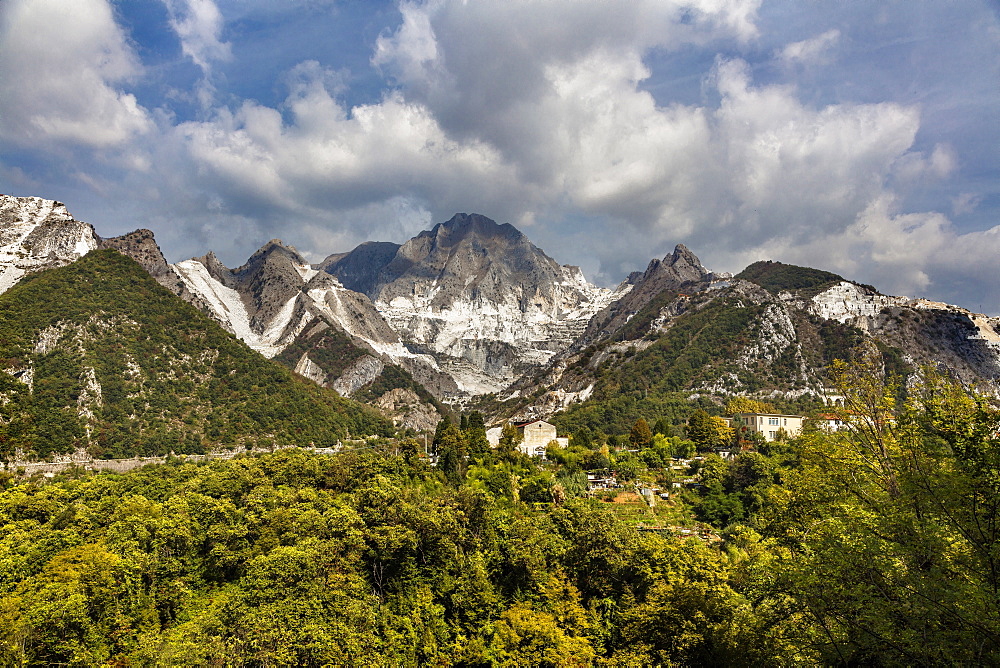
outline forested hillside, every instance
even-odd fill
[[[685,473],[699,482],[652,507],[628,501],[631,486],[661,485],[673,478],[669,451],[692,446],[636,426],[630,439],[638,452],[616,451],[601,443],[550,449],[550,463],[516,454],[511,430],[496,449],[482,448],[479,418],[463,420],[464,430],[444,420],[434,441],[442,463],[428,468],[414,440],[392,441],[336,455],[315,455],[295,450],[202,465],[178,462],[120,474],[67,473],[55,481],[3,479],[0,512],[0,663],[7,665],[608,665],[988,665],[1000,661],[999,558],[996,549],[1000,520],[1000,412],[986,401],[930,374],[901,406],[877,356],[870,348],[856,364],[836,367],[852,430],[833,434],[816,430],[743,453],[730,463],[708,454]],[[595,464],[626,487],[589,493],[580,476]]]
[[[96,457],[203,452],[206,448],[300,444],[328,445],[347,435],[390,434],[392,426],[373,410],[322,389],[257,354],[198,311],[160,286],[137,263],[115,251],[94,251],[70,265],[32,275],[0,297],[0,445],[0,459],[39,457],[85,448]]]
[[[678,425],[695,406],[719,411],[724,402],[711,397],[745,394],[789,392],[789,398],[769,398],[791,412],[814,406],[823,386],[829,384],[822,370],[836,359],[848,357],[852,347],[863,339],[858,329],[833,321],[823,321],[798,313],[794,322],[798,345],[790,345],[790,337],[774,335],[774,299],[765,295],[755,303],[743,293],[733,290],[697,294],[683,299],[677,316],[660,330],[649,326],[664,306],[658,299],[651,302],[651,311],[640,310],[623,329],[625,343],[606,340],[582,351],[562,374],[561,382],[573,386],[593,385],[586,401],[572,405],[551,420],[569,433],[583,427],[612,434],[625,434],[639,417],[665,418]],[[677,295],[665,295],[665,301],[675,300]],[[693,393],[701,395],[694,401],[690,398]]]

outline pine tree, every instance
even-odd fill
[[[639,418],[630,431],[629,440],[633,447],[640,450],[648,447],[652,444],[653,434],[647,422],[644,418]]]

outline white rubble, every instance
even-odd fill
[[[909,301],[907,297],[895,297],[870,292],[853,283],[843,281],[813,297],[809,306],[809,310],[819,317],[844,323],[864,318],[875,317],[884,307],[904,305]]]

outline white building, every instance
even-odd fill
[[[543,420],[535,420],[527,422],[513,423],[522,435],[522,440],[518,447],[519,451],[529,456],[544,458],[546,449],[553,440],[563,447],[568,447],[568,438],[557,437],[557,427]],[[495,427],[487,430],[487,439],[494,448],[498,446],[502,433],[502,427]]]
[[[801,433],[803,417],[794,415],[747,413],[742,413],[738,416],[749,431],[762,434],[767,442],[774,441],[777,437],[778,433],[783,430],[788,436],[793,437],[797,436]]]

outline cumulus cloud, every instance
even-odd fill
[[[641,86],[651,73],[643,58],[650,50],[753,37],[756,3],[703,2],[687,3],[640,2],[623,5],[536,0],[524,3],[470,3],[442,0],[423,4],[403,3],[400,28],[379,38],[372,62],[397,84],[380,102],[348,108],[339,99],[344,77],[315,62],[300,63],[287,77],[289,95],[278,109],[247,101],[234,110],[220,109],[210,120],[179,125],[175,134],[196,167],[190,188],[216,193],[224,215],[295,223],[300,235],[318,243],[409,236],[411,227],[473,209],[516,224],[562,259],[581,263],[611,281],[684,241],[717,269],[739,269],[755,259],[774,258],[824,267],[866,280],[884,279],[886,289],[917,293],[933,284],[933,257],[966,242],[941,213],[902,213],[896,188],[913,188],[951,175],[958,159],[945,143],[926,154],[913,149],[921,118],[917,107],[892,103],[809,106],[791,85],[756,85],[747,62],[720,58],[705,79],[718,105],[661,105]],[[784,48],[785,58],[801,61],[815,58],[840,38],[836,30]],[[386,227],[393,215],[407,222]]]
[[[64,142],[80,146],[99,148],[117,146],[151,129],[152,124],[148,114],[132,94],[125,92],[119,87],[140,75],[141,67],[123,32],[115,22],[110,5],[104,0],[76,0],[67,3],[56,0],[5,0],[0,6],[0,117],[0,140],[37,148]]]
[[[220,193],[229,212],[274,220],[292,217],[301,225],[392,201],[440,201],[450,208],[468,200],[469,192],[476,192],[480,201],[499,200],[514,187],[514,179],[495,151],[484,142],[457,142],[446,135],[426,108],[406,101],[400,93],[391,94],[376,104],[345,108],[334,95],[339,76],[311,61],[299,65],[288,78],[291,89],[280,110],[248,101],[232,112],[221,108],[210,121],[183,123],[175,129],[175,140],[184,147],[186,158],[197,166],[195,180],[184,187]],[[373,217],[368,214],[355,224],[361,226]],[[387,210],[399,210],[398,204]]]
[[[221,35],[224,24],[223,16],[213,0],[163,0],[170,17],[170,25],[180,38],[183,53],[190,58],[207,74],[210,70],[213,62],[230,60],[232,56],[230,43],[222,41]]]
[[[277,109],[247,101],[235,109],[219,109],[206,121],[181,124],[173,134],[196,167],[188,189],[216,191],[232,214],[334,221],[388,202],[402,202],[438,219],[460,210],[480,210],[501,219],[530,222],[536,213],[551,210],[551,197],[579,200],[584,207],[626,210],[662,183],[661,166],[648,170],[641,159],[644,137],[629,134],[625,127],[656,107],[648,94],[627,98],[619,110],[602,109],[618,92],[630,93],[647,74],[638,49],[705,41],[714,35],[745,40],[754,37],[753,15],[758,3],[703,0],[686,3],[639,2],[614,8],[602,2],[572,3],[559,0],[508,7],[503,3],[454,3],[402,4],[403,23],[397,32],[381,36],[372,61],[399,84],[379,102],[347,109],[338,99],[343,77],[314,62],[301,63],[288,75],[289,95]],[[695,148],[699,141],[682,136],[705,121],[698,110],[676,110],[686,121],[664,129],[679,142]],[[628,169],[610,166],[604,152],[614,144],[617,162],[628,162]],[[363,215],[351,222],[356,228],[372,217]],[[601,133],[611,130],[622,142]],[[601,132],[587,127],[597,121]]]
[[[69,31],[70,59],[18,38],[22,26],[39,25],[48,0],[14,0],[0,8],[0,139],[24,135],[110,147],[145,132],[152,174],[130,174],[124,183],[156,212],[143,217],[172,252],[192,256],[212,247],[236,265],[268,238],[280,236],[316,258],[370,239],[400,241],[458,211],[477,212],[517,225],[558,260],[582,264],[589,275],[611,284],[683,241],[716,270],[737,270],[759,258],[818,266],[906,295],[941,290],[942,282],[972,280],[969,258],[986,263],[1000,250],[1000,228],[962,235],[942,212],[908,210],[906,198],[957,174],[960,156],[947,141],[915,147],[922,121],[918,106],[893,102],[817,104],[792,85],[757,82],[752,66],[738,57],[720,57],[703,67],[703,98],[696,103],[661,103],[646,89],[658,54],[697,48],[731,52],[735,43],[753,50],[759,1],[728,0],[605,2],[531,0],[515,3],[469,3],[453,0],[401,4],[401,23],[378,38],[370,62],[393,85],[374,101],[349,106],[351,74],[309,59],[289,68],[275,84],[288,88],[281,103],[234,99],[223,107],[208,93],[199,120],[180,123],[157,111],[157,135],[147,112],[120,88],[142,71],[104,0],[79,0],[91,10]],[[221,15],[212,0],[164,0],[186,56],[200,66],[208,89],[213,65],[232,56]],[[821,62],[841,42],[840,32],[832,30],[772,52],[782,63],[796,67]],[[983,196],[965,193],[947,204],[956,215],[974,210]],[[116,187],[114,180],[89,179],[84,169],[77,179],[102,192]],[[23,107],[10,102],[15,87]],[[78,96],[81,80],[90,93]]]

